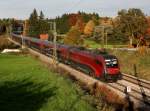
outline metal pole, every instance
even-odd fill
[[[22,50],[24,48],[23,45],[23,36],[21,34],[22,42]]]
[[[57,37],[56,24],[56,22],[54,22],[53,25],[54,33],[54,37],[53,41],[54,45],[53,54],[54,64],[56,68],[57,62],[57,47],[56,43]]]
[[[105,43],[107,49],[107,43],[108,45],[107,41],[108,43],[107,36],[107,30],[106,32],[105,35],[106,33],[105,38]]]
[[[133,65],[134,69],[134,73],[135,77],[139,77],[137,75],[137,69],[135,64]]]
[[[12,38],[11,33],[12,35],[12,25],[9,25],[9,37]]]
[[[105,31],[104,30],[104,26],[102,26],[102,48],[104,48],[104,40],[105,34],[104,36]]]
[[[55,20],[53,23],[53,21],[48,23],[50,23],[50,31],[53,31],[54,39],[53,37],[53,42],[54,46],[52,50],[53,50],[53,54],[52,55],[54,67],[56,68],[57,62],[57,43],[56,45],[57,37],[56,24]]]

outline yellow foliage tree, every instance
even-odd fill
[[[89,36],[92,35],[93,29],[94,31],[95,24],[93,20],[90,20],[86,25],[84,29],[84,34]]]
[[[74,26],[69,30],[69,31],[64,39],[64,44],[77,46],[80,45],[84,44],[83,43],[83,39],[81,37],[81,33],[78,27]]]
[[[84,31],[85,24],[82,19],[78,19],[75,25],[76,28],[77,26],[82,34]]]

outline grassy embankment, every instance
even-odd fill
[[[43,111],[94,111],[95,109],[86,101],[82,99],[82,91],[74,84],[68,79],[65,78],[57,74],[50,72],[47,68],[42,66],[41,62],[36,61],[30,57],[25,56],[21,55],[18,56],[14,55],[0,55],[0,111],[38,111],[36,110]]]
[[[96,97],[92,95],[94,94],[95,95],[93,88],[91,86],[91,90],[86,90],[81,89],[85,87],[85,85],[75,80],[71,77],[63,75],[63,73],[67,73],[61,71],[61,75],[57,73],[50,71],[46,65],[43,66],[43,63],[39,62],[31,57],[26,55],[22,55],[22,53],[18,54],[20,55],[12,54],[0,54],[0,107],[0,111],[114,111],[115,107],[110,104],[108,105],[105,100],[104,101],[105,96],[100,95]]]
[[[0,38],[0,51],[1,51],[6,48],[9,49],[17,48],[20,47],[14,44],[9,41],[8,40],[6,35],[1,35]]]
[[[90,48],[95,48],[93,49],[97,48],[101,48],[102,47],[101,43],[98,43],[92,40],[86,39],[84,41],[84,45],[89,47]],[[127,47],[127,45],[123,45],[119,44],[121,45],[115,44],[114,44],[110,43],[112,44],[108,43],[107,47],[105,44],[105,48],[116,48]]]
[[[123,51],[119,51],[115,50],[117,51],[113,50],[115,51],[111,51],[111,53],[117,56],[120,62],[121,71],[128,74],[134,75],[134,70],[133,65],[135,64],[137,67],[137,72],[139,77],[147,80],[150,80],[150,69],[149,71],[150,67],[150,52],[149,52],[145,54],[140,54],[139,52]]]

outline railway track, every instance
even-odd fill
[[[121,80],[116,81],[118,82],[112,83],[108,83],[107,85],[112,88],[116,90],[118,94],[119,91],[121,96],[123,93],[125,97],[126,96],[130,97],[131,101],[132,101],[136,104],[140,104],[141,106],[141,103],[146,106],[150,107],[150,82],[145,80],[139,79],[136,77],[130,75],[124,74],[123,75],[123,79]],[[92,79],[88,79],[86,78],[90,78],[85,75],[85,74],[83,75],[81,74],[81,78],[79,79],[82,79],[85,83],[85,81],[89,83],[89,81],[92,83],[98,80]],[[82,73],[81,71],[76,71],[73,69],[69,69],[70,72],[75,74],[76,76],[76,73]],[[68,67],[65,65],[66,66],[62,66],[62,67],[67,69],[68,71]],[[14,41],[13,41],[10,39],[8,39],[12,42],[18,43]],[[101,83],[105,85],[106,84],[99,81],[100,85]],[[130,90],[131,87],[131,91],[126,91],[128,90],[126,89]]]
[[[141,79],[137,78],[137,77],[126,74],[123,74],[123,79],[130,82],[134,84],[137,84],[142,87],[146,88],[150,90],[150,81],[148,81]]]
[[[119,80],[115,83],[108,83],[108,85],[116,89],[125,94],[126,94],[126,97],[130,97],[132,101],[133,100],[136,103],[141,105],[142,103],[143,107],[145,104],[145,106],[149,106],[150,108],[150,82],[142,79],[140,79],[136,77],[130,75],[124,74],[123,73],[123,77],[122,80]]]

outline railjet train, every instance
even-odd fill
[[[77,47],[60,44],[57,43],[56,45],[57,51],[58,61],[63,63],[68,64],[74,67],[75,68],[80,69],[86,73],[87,74],[95,78],[101,79],[106,81],[111,80],[116,81],[122,77],[120,70],[120,65],[119,67],[118,59],[113,55],[111,55],[103,51],[99,50],[89,50],[82,47]],[[14,34],[12,34],[12,39],[16,41],[17,42],[22,43],[23,40],[25,45],[28,47],[41,52],[42,53],[46,55],[52,55],[53,53],[54,44],[52,42],[48,41],[44,41],[36,38],[26,37],[20,35]]]

